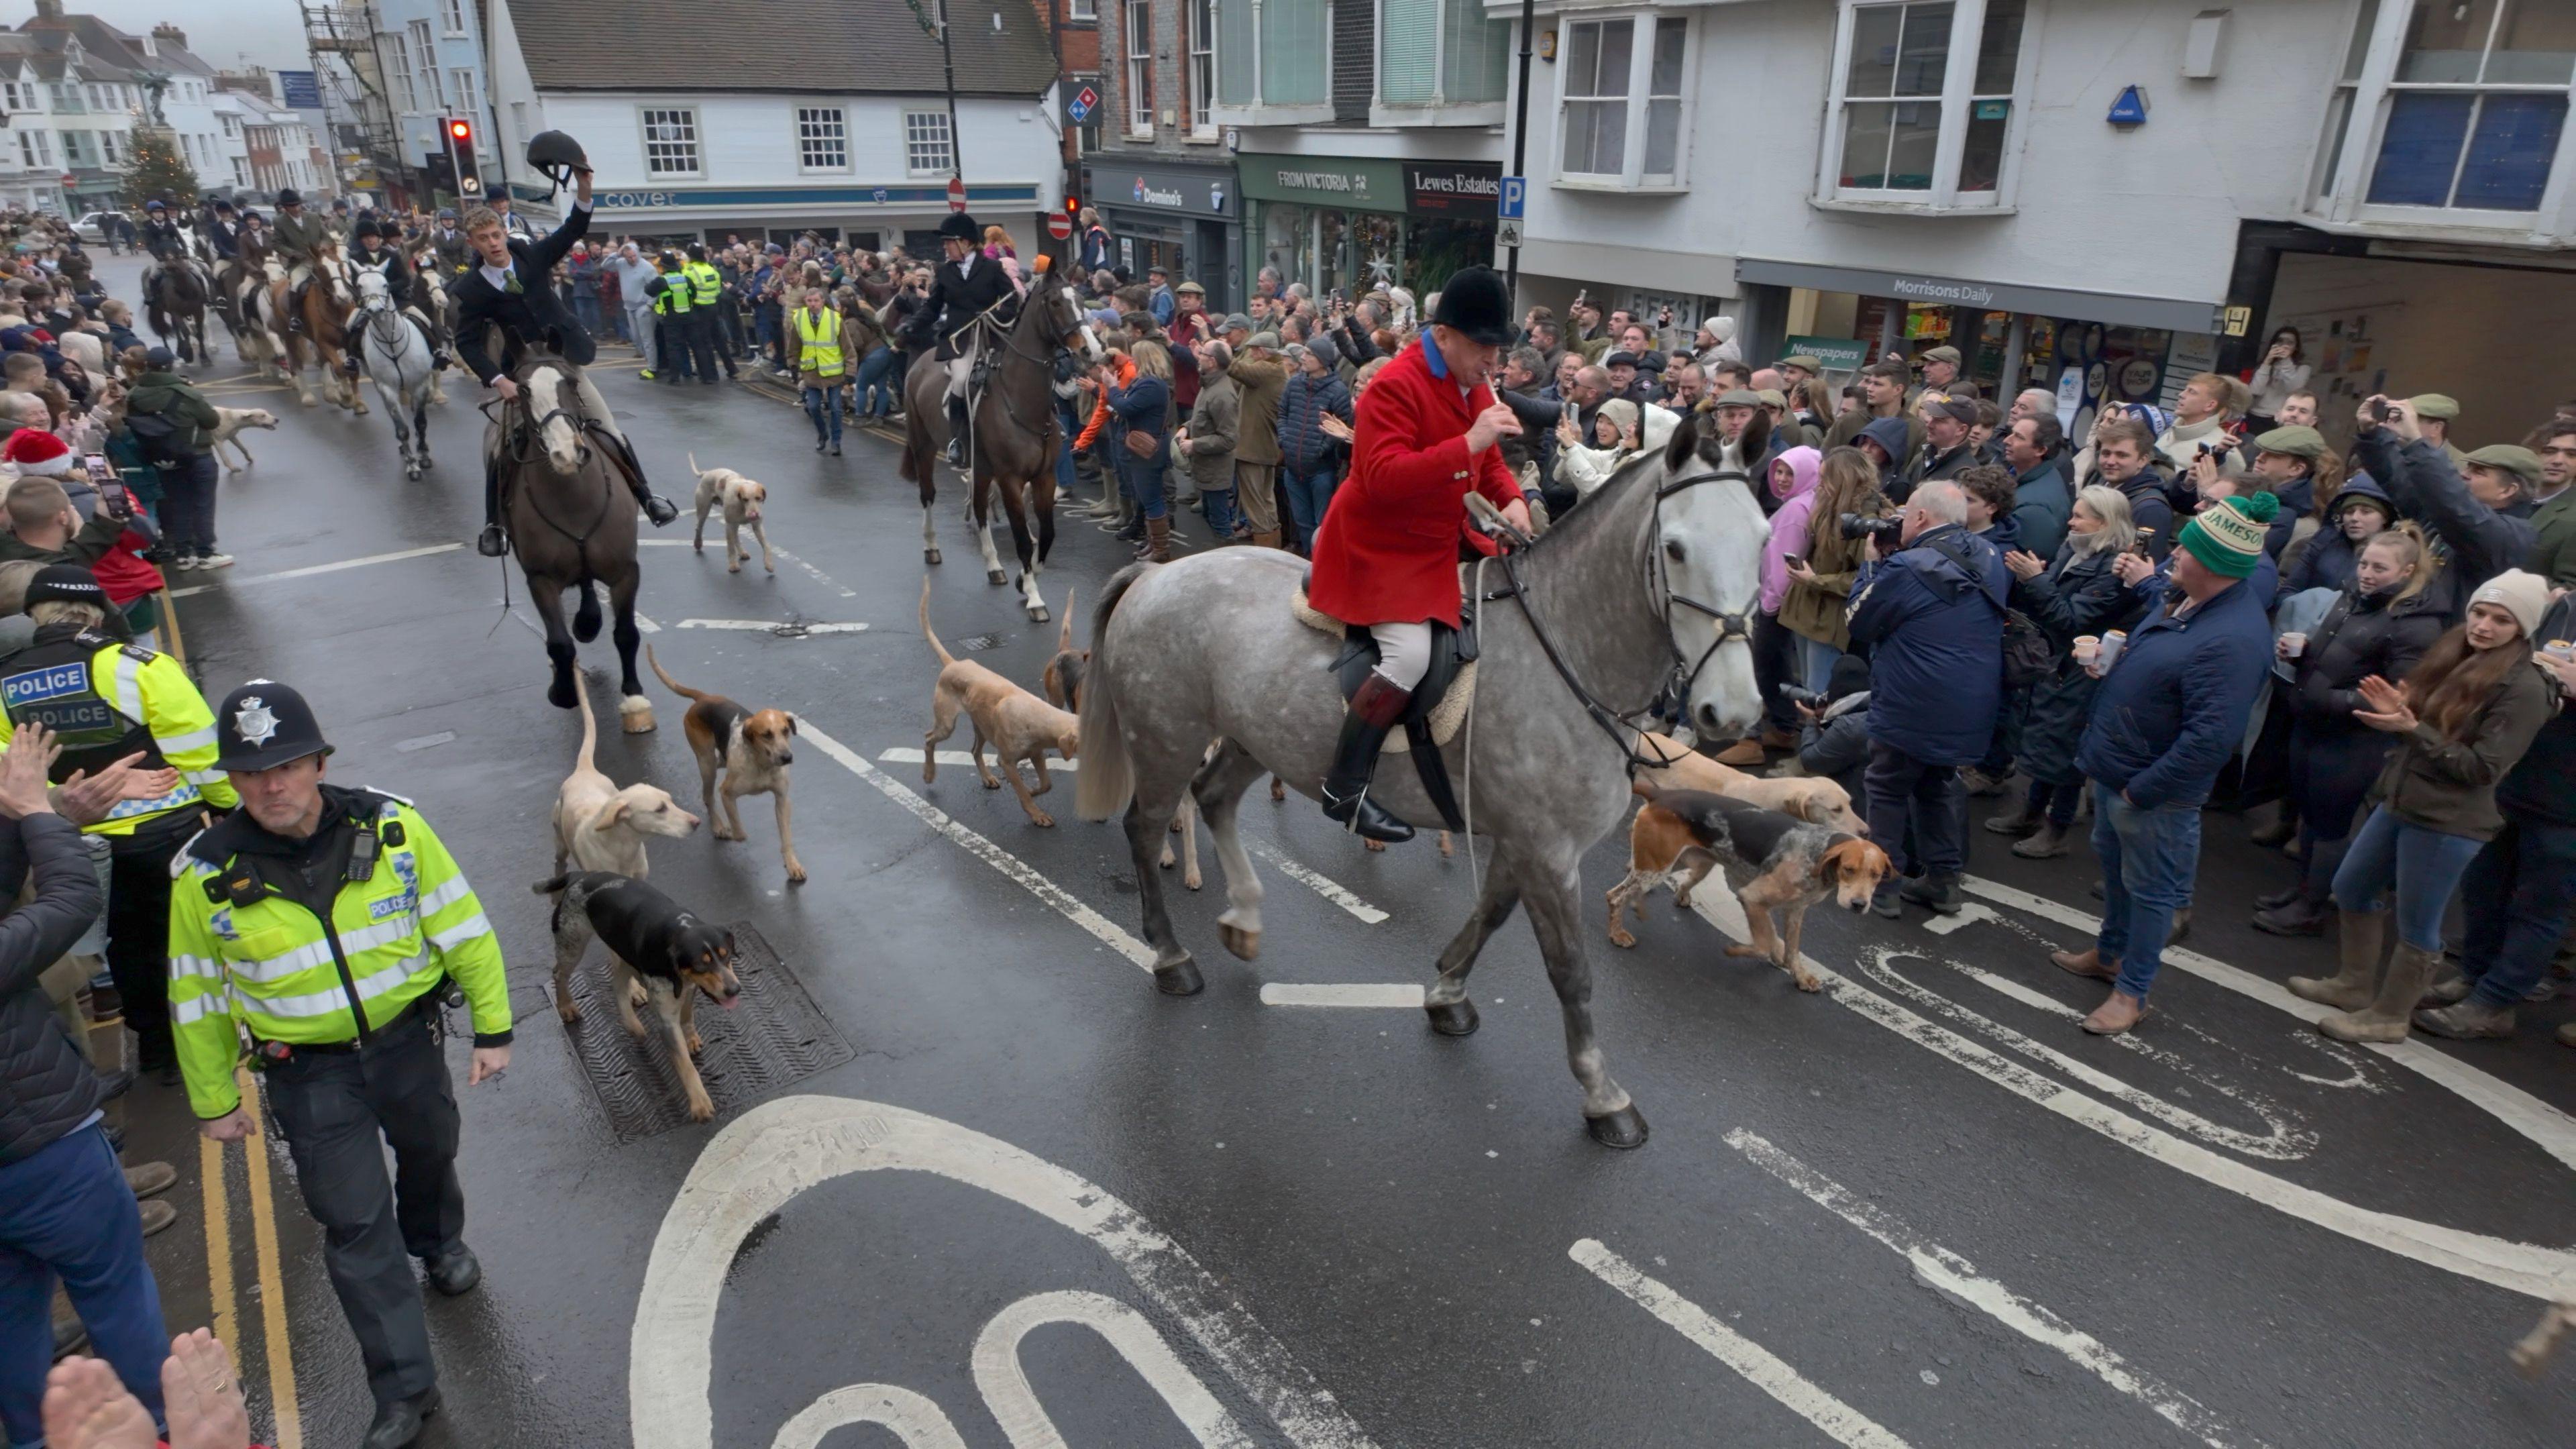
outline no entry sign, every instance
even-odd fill
[[[1051,237],[1057,240],[1065,240],[1070,238],[1073,229],[1071,219],[1062,213],[1058,212],[1050,215],[1048,221],[1048,229]]]
[[[967,205],[967,189],[961,177],[952,177],[947,189],[948,205],[951,212],[965,212]]]

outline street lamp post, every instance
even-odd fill
[[[1518,72],[1518,92],[1513,130],[1513,154],[1510,174],[1516,177],[1527,177],[1525,164],[1527,124],[1532,57],[1532,32],[1534,28],[1534,0],[1522,0],[1519,31]],[[1517,284],[1520,264],[1521,246],[1517,243],[1507,248],[1507,292],[1517,310],[1518,304]]]

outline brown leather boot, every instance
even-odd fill
[[[1146,519],[1146,540],[1135,555],[1140,560],[1167,564],[1170,560],[1170,521],[1168,517]]]
[[[1252,538],[1253,545],[1275,549],[1282,547],[1282,534],[1280,530],[1274,529],[1266,531],[1254,531]]]
[[[2118,974],[2118,962],[2105,963],[2101,959],[2097,948],[2088,948],[2080,953],[2062,951],[2052,952],[2049,958],[2052,964],[2072,974],[2098,980],[2117,981]]]
[[[1748,737],[1732,744],[1712,757],[1717,763],[1737,768],[1759,766],[1765,762],[1766,756],[1763,745],[1758,738]]]
[[[2088,1033],[2098,1035],[2117,1035],[2127,1033],[2148,1015],[2148,1008],[2143,1000],[2115,988],[2101,1005],[2083,1020],[2082,1027]]]
[[[2388,914],[2386,910],[2367,912],[2345,910],[2338,912],[2340,969],[2332,978],[2294,976],[2285,983],[2292,994],[2347,1012],[2357,1011],[2371,1000],[2377,982]]]

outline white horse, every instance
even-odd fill
[[[361,268],[356,275],[358,305],[351,322],[364,368],[393,422],[407,479],[416,479],[432,465],[424,414],[437,381],[430,344],[419,322],[400,308],[383,273]]]

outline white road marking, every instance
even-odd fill
[[[1832,1000],[2031,1102],[2144,1155],[2289,1216],[2398,1255],[2516,1292],[2549,1300],[2576,1294],[2576,1252],[2520,1243],[2362,1208],[2230,1159],[2073,1090],[1872,992],[1801,954]],[[1740,903],[1727,891],[1695,892],[1691,908],[1737,942],[1750,936]]]
[[[1191,1372],[1141,1313],[1125,1303],[1091,1291],[1063,1290],[1025,1297],[996,1314],[979,1334],[970,1357],[974,1378],[998,1424],[1016,1449],[1061,1449],[1066,1443],[1039,1401],[1020,1363],[1020,1343],[1034,1328],[1055,1323],[1077,1323],[1092,1328],[1148,1383],[1201,1445],[1217,1449],[1254,1449],[1254,1442]]]
[[[1363,923],[1374,925],[1389,919],[1387,912],[1370,904],[1349,890],[1309,867],[1285,855],[1267,842],[1254,842],[1249,845],[1250,853],[1276,866],[1285,875],[1307,886]]]
[[[1992,909],[1973,902],[1965,902],[1956,913],[1945,915],[1936,913],[1923,923],[1923,928],[1932,934],[1945,937],[1969,925],[1982,921],[1993,921],[1997,919]]]
[[[2569,1167],[2576,1168],[2576,1117],[2449,1055],[2411,1039],[2397,1043],[2369,1045],[2368,1050],[2413,1071],[2480,1108]],[[2162,955],[2163,963],[2312,1023],[2332,1009],[2297,997],[2275,982],[2188,949],[2168,948]],[[1971,875],[1962,882],[1970,893],[2089,934],[2099,929],[2099,915]]]
[[[171,597],[176,598],[217,591],[221,589],[305,577],[383,563],[454,552],[465,547],[460,541],[357,558],[258,575],[236,576],[227,575],[221,584],[202,584],[169,590]]]
[[[1974,1306],[2025,1337],[2053,1349],[2215,1449],[2226,1449],[2236,1441],[2222,1420],[2191,1397],[2127,1363],[2120,1355],[2041,1305],[1978,1273],[1973,1263],[1927,1239],[1906,1224],[1753,1132],[1737,1128],[1724,1139],[1763,1169],[1907,1260],[1919,1281]]]
[[[1395,1008],[1420,1009],[1424,1004],[1424,988],[1418,984],[1400,983],[1371,984],[1291,983],[1266,983],[1260,987],[1259,999],[1264,1006],[1299,1007]]]
[[[1155,955],[1150,947],[1001,847],[959,822],[883,772],[801,715],[796,716],[800,736],[877,790],[979,858],[1141,968],[1152,971]]]
[[[1728,1326],[1663,1283],[1647,1275],[1597,1240],[1586,1238],[1572,1244],[1568,1256],[1597,1277],[1644,1308],[1759,1389],[1842,1444],[1860,1449],[1907,1449],[1905,1441],[1798,1373],[1790,1364]]]
[[[891,1430],[907,1449],[966,1449],[965,1442],[937,1403],[911,1390],[884,1384],[850,1385],[825,1394],[782,1426],[772,1449],[817,1449],[831,1432],[844,1426],[875,1425]]]
[[[638,610],[633,615],[640,634],[659,633],[661,626]],[[591,587],[594,598],[598,599],[604,609],[612,607],[610,591],[606,585],[593,580]]]
[[[1112,1257],[1149,1301],[1195,1341],[1190,1358],[1217,1367],[1301,1449],[1375,1449],[1370,1437],[1312,1377],[1185,1249],[1118,1198],[1073,1173],[986,1134],[905,1108],[863,1100],[791,1095],[762,1104],[718,1131],[705,1147],[668,1209],[655,1238],[630,1337],[630,1438],[637,1449],[710,1449],[716,1440],[711,1398],[717,1316],[737,1255],[755,1228],[814,1186],[858,1173],[889,1170],[930,1173],[992,1193],[1074,1233]],[[907,1444],[947,1446],[928,1435]],[[820,1406],[790,1421],[808,1425]],[[875,1385],[844,1391],[866,1396]]]
[[[785,638],[851,634],[867,631],[870,626],[864,622],[826,622],[802,623],[760,619],[711,619],[694,618],[678,621],[676,628],[769,633]]]
[[[880,763],[921,764],[924,753],[918,748],[895,747],[882,750],[877,758]],[[942,750],[935,752],[936,763],[945,766],[973,767],[973,755],[970,751]],[[1078,770],[1078,761],[1060,759],[1050,755],[1046,763],[1050,774],[1072,772]],[[998,754],[988,748],[985,758],[988,767],[998,758]]]
[[[840,597],[849,598],[856,597],[856,592],[840,585],[837,581],[803,558],[783,548],[772,549],[776,557],[788,561],[809,574],[823,584],[836,590]]]

